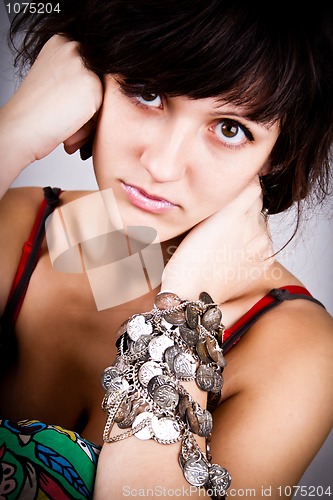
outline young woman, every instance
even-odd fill
[[[275,261],[266,223],[266,213],[279,213],[328,185],[330,152],[332,141],[332,9],[328,7],[296,17],[278,7],[274,11],[240,2],[232,7],[224,1],[68,1],[48,14],[24,17],[13,32],[27,24],[28,30],[21,56],[33,66],[17,92],[0,111],[1,185],[1,295],[2,327],[1,428],[2,490],[10,498],[42,492],[51,498],[91,498],[96,470],[95,498],[119,498],[137,492],[158,496],[161,488],[171,496],[223,496],[232,476],[230,495],[247,489],[257,496],[286,497],[322,444],[332,426],[332,318],[295,277]],[[112,230],[120,227],[150,227],[157,233],[165,265],[161,285],[150,287],[150,291],[118,303],[112,298],[133,286],[130,272],[110,276],[116,285],[107,307],[99,307],[90,273],[58,272],[51,253],[71,234],[65,218],[66,208],[78,207],[72,219],[73,231],[90,233],[104,215],[88,193],[47,190],[44,218],[37,215],[43,196],[39,188],[7,189],[20,172],[34,160],[44,157],[63,142],[69,154],[81,148],[84,157],[91,142],[95,175],[103,197],[110,192],[114,209],[108,212]],[[139,317],[149,341],[144,359],[128,354],[139,339],[128,324],[118,329],[132,316]],[[181,361],[193,372],[188,376],[165,358],[167,345],[156,356],[149,344],[162,336],[177,351]],[[59,202],[56,216],[65,225],[54,225],[52,244],[42,241],[44,219]],[[105,392],[100,384],[100,375],[117,356],[116,372],[104,371],[103,382],[108,394],[103,404],[109,417],[97,465],[106,417],[100,406]],[[157,369],[146,382],[136,374],[147,361]],[[34,258],[19,264],[24,241],[29,240]],[[217,303],[224,316],[213,326],[204,319],[207,310],[218,316]],[[213,428],[207,410],[208,392],[214,394]],[[203,389],[209,378],[221,386],[224,377],[222,394],[214,387]],[[108,290],[97,280],[98,296],[107,296]],[[157,402],[157,385],[164,387],[164,399]],[[110,260],[116,259],[117,248],[109,244]],[[76,238],[84,261],[84,239]],[[158,314],[170,319],[161,326]],[[216,339],[225,353],[226,365]],[[123,420],[134,417],[127,427]]]

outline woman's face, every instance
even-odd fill
[[[125,226],[134,225],[150,226],[156,229],[162,242],[181,234],[224,207],[236,197],[267,165],[267,160],[279,133],[278,123],[270,126],[248,120],[242,107],[222,103],[213,98],[194,100],[184,97],[167,97],[151,94],[127,95],[112,75],[105,78],[105,95],[98,123],[93,153],[95,173],[100,189],[112,188]]]

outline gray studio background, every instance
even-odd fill
[[[279,260],[292,272],[297,275],[314,296],[325,304],[328,311],[333,315],[333,202],[332,196],[324,205],[311,210],[306,216],[297,236],[279,255]],[[93,189],[97,188],[93,172],[91,159],[85,162],[81,161],[77,153],[69,158],[60,146],[48,157],[35,163],[26,169],[14,183],[13,186],[58,186],[64,189]],[[0,2],[0,102],[1,106],[10,98],[18,84],[18,80],[14,74],[12,66],[12,55],[8,47],[6,37],[9,21],[5,5],[9,1]],[[328,487],[333,485],[333,433],[332,431],[322,448],[300,481],[299,485]],[[293,231],[294,224],[293,211],[288,214],[271,217],[270,223],[274,239],[276,249],[281,248]],[[313,331],[314,341],[320,341],[319,333]],[[289,452],[286,448],[286,458]]]

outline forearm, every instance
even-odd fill
[[[189,496],[193,498],[201,498],[206,496],[205,490],[196,488],[187,482],[180,466],[179,460],[181,449],[181,442],[165,445],[156,442],[152,439],[142,440],[133,435],[123,440],[117,442],[104,444],[99,460],[94,493],[94,499],[101,500],[107,498],[115,498],[120,499],[132,492],[144,491],[146,496],[152,492],[157,495],[159,491],[165,492],[165,496],[175,495],[182,496]],[[205,407],[206,394],[193,384],[188,388],[195,401],[200,402],[202,407]],[[205,438],[196,435],[196,440],[201,450],[205,452]],[[114,425],[110,437],[126,432]],[[183,492],[181,495],[175,492]]]
[[[106,368],[102,376],[102,383],[106,391],[102,406],[108,415],[103,438],[105,443],[99,463],[96,485],[96,496],[102,498],[107,494],[119,498],[125,486],[134,489],[153,489],[162,485],[171,489],[185,489],[194,497],[204,495],[200,488],[213,489],[224,494],[230,483],[229,473],[217,464],[212,464],[210,454],[206,448],[206,439],[210,438],[213,426],[212,414],[206,409],[209,391],[219,399],[223,381],[221,374],[226,363],[216,340],[221,324],[221,312],[208,294],[201,294],[198,301],[182,300],[172,292],[163,292],[157,295],[154,309],[146,313],[132,316],[127,323],[126,330],[118,341],[118,356],[112,366]]]
[[[34,161],[35,159],[29,148],[27,136],[29,132],[23,132],[20,120],[15,117],[10,108],[10,102],[0,110],[0,200],[12,183],[28,165]]]

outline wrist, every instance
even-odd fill
[[[6,163],[10,162],[11,170],[16,177],[23,169],[36,160],[36,156],[34,155],[32,145],[33,127],[29,124],[25,124],[25,117],[23,113],[11,106],[10,100],[0,111],[0,131],[1,151],[2,163],[1,167],[5,168]]]

